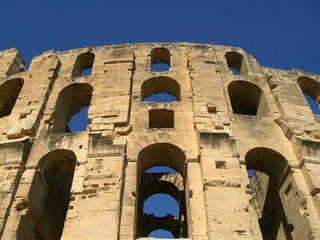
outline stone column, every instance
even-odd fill
[[[125,169],[124,180],[124,186],[122,200],[122,206],[120,223],[120,227],[119,240],[130,239],[130,240],[135,239],[136,233],[136,227],[135,225],[137,217],[137,193],[138,195],[137,186],[138,182],[137,181],[137,167],[138,163],[135,161],[128,160],[127,165]]]

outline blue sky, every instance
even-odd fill
[[[242,1],[230,0],[211,1],[167,0],[159,1],[141,0],[137,1],[115,0],[93,0],[89,1],[61,0],[50,1],[24,0],[1,0],[0,11],[0,49],[16,47],[28,63],[33,56],[38,55],[47,50],[54,49],[58,51],[89,46],[98,46],[119,43],[154,42],[162,41],[169,42],[183,41],[237,46],[242,48],[248,53],[254,56],[261,65],[285,69],[298,68],[305,71],[320,74],[320,46],[320,0],[271,0],[267,1],[257,0],[246,0]]]
[[[120,43],[155,42],[187,42],[208,43],[241,47],[249,54],[253,55],[261,65],[271,67],[283,69],[290,69],[295,68],[320,75],[320,0],[314,0],[245,0],[241,1],[231,0],[208,1],[172,0],[155,1],[147,0],[138,0],[134,1],[122,0],[93,0],[89,1],[61,0],[50,1],[46,0],[1,0],[0,7],[0,50],[14,47],[18,49],[28,65],[34,56],[39,55],[48,50],[54,49],[58,51],[90,46],[99,46]]]

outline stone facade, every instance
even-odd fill
[[[269,68],[260,66],[255,59],[240,48],[207,44],[177,43],[149,43],[145,44],[128,44],[78,49],[60,52],[48,51],[34,58],[28,70],[24,70],[24,62],[16,49],[0,50],[0,131],[0,194],[0,219],[1,239],[64,239],[148,239],[149,232],[160,228],[170,231],[174,237],[197,240],[214,239],[320,239],[320,118],[313,114],[303,95],[307,94],[319,104],[320,100],[320,76],[296,70],[289,71]],[[179,203],[179,216],[158,217],[153,215],[143,214],[143,201],[157,193],[165,193],[173,197]],[[68,132],[68,123],[72,116],[85,106],[89,106],[87,131]],[[164,92],[174,97],[175,101],[152,102],[147,97]],[[156,166],[167,166],[176,171],[155,173],[145,171]],[[160,63],[170,67],[165,71],[156,71],[150,68]],[[246,170],[257,171],[250,180]],[[91,74],[83,76],[82,71],[93,68]]]

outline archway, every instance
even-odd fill
[[[70,192],[72,184],[76,161],[76,156],[71,150],[63,150],[55,150],[43,156],[40,160],[38,165],[39,175],[34,177],[33,184],[33,188],[38,187],[32,191],[37,191],[41,197],[37,203],[40,207],[38,213],[34,213],[35,219],[35,227],[34,232],[37,239],[56,240],[60,239],[63,231],[66,214],[68,209],[71,197],[71,193]]]
[[[147,237],[152,232],[159,229],[163,229],[169,231],[176,238],[187,237],[187,224],[184,181],[186,156],[182,150],[176,146],[168,143],[156,143],[145,148],[140,152],[138,157],[139,163],[138,173],[139,183],[138,206],[137,237]],[[165,194],[175,200],[178,206],[178,216],[173,216],[168,209],[162,209],[169,214],[163,216],[156,216],[152,211],[148,213],[144,212],[144,204],[147,199],[153,196],[159,196],[159,194]],[[148,171],[149,169],[153,169],[158,166],[162,166],[163,172],[159,171]]]
[[[53,114],[53,118],[54,122],[52,128],[51,133],[61,133],[70,132],[70,129],[68,128],[68,124],[71,118],[85,107],[87,107],[90,105],[93,89],[91,85],[84,83],[75,83],[77,84],[72,84],[66,87],[59,93],[56,104],[54,113]]]
[[[260,229],[264,240],[275,239],[292,239],[291,234],[293,228],[292,224],[288,223],[286,215],[282,204],[281,197],[279,194],[279,189],[282,185],[284,181],[288,176],[290,169],[288,162],[282,155],[272,149],[260,147],[261,148],[254,148],[247,153],[245,157],[246,165],[248,170],[256,170],[254,174],[250,177],[251,189],[253,192],[255,203],[255,207],[258,213]]]

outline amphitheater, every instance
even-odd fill
[[[292,239],[296,240],[320,239],[320,116],[313,113],[306,100],[305,94],[320,104],[320,76],[298,70],[282,70],[260,66],[258,62],[240,48],[236,47],[181,42],[177,43],[154,43],[126,44],[84,48],[58,52],[48,51],[34,58],[27,70],[17,49],[0,50],[0,194],[0,239],[38,240],[79,239],[97,240],[150,239],[149,234],[159,228],[171,233],[174,238],[201,240],[214,239]],[[159,193],[166,194],[176,200],[179,214],[162,216],[145,213],[143,204],[149,197]],[[84,107],[88,107],[88,124],[83,131],[73,132],[69,129],[69,120]],[[159,94],[168,94],[174,100],[152,100]],[[155,172],[151,171],[160,167],[170,170]],[[156,70],[159,65],[166,68]]]

